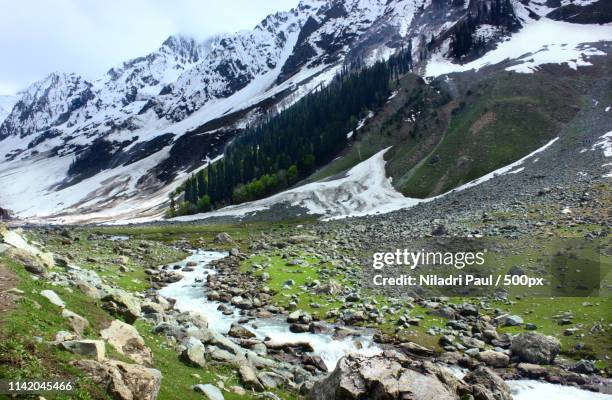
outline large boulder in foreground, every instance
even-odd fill
[[[534,364],[552,364],[556,356],[560,350],[560,341],[554,337],[531,332],[522,333],[512,338],[511,345],[511,350],[513,355],[518,356],[521,361]]]
[[[130,364],[114,360],[108,360],[101,362],[90,360],[79,360],[74,363],[74,365],[88,375],[92,380],[115,400],[156,400],[161,383],[162,375],[160,371],[135,364]]]
[[[435,373],[424,370],[416,371],[402,366],[402,359],[389,354],[383,354],[371,357],[359,355],[349,355],[342,358],[338,363],[335,369],[329,376],[314,384],[309,396],[310,400],[395,399],[428,400],[457,400],[461,398],[457,392],[458,388],[463,386],[461,382],[449,376],[445,377],[456,382],[443,382]]]

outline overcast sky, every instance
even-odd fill
[[[216,33],[251,29],[268,14],[282,10],[288,10],[297,5],[298,0],[0,0],[0,94],[12,94],[54,71],[79,73],[89,79],[98,77],[114,65],[134,57],[144,55],[160,46],[164,39],[173,34],[182,34],[201,39]]]

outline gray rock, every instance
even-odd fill
[[[235,243],[233,239],[229,234],[225,232],[220,232],[215,238],[215,242],[221,244],[233,244]]]
[[[114,320],[109,327],[100,332],[101,337],[104,339],[120,353],[125,355],[137,363],[151,365],[152,363],[152,352],[145,344],[145,342],[135,327],[119,320]]]
[[[137,320],[140,316],[141,310],[139,302],[130,294],[120,289],[115,289],[102,298],[103,303],[102,307],[114,315],[123,317],[125,321],[131,324]]]
[[[369,357],[358,355],[349,355],[340,359],[335,369],[330,375],[314,384],[309,394],[309,399],[315,400],[399,399],[403,398],[418,399],[455,400],[459,397],[452,390],[453,384],[460,385],[459,381],[449,376],[449,382],[441,382],[436,375],[414,371],[403,367],[397,358],[384,355]]]
[[[102,361],[105,356],[105,346],[104,341],[98,340],[70,340],[58,343],[60,347],[73,353],[81,355],[88,357],[93,357],[98,361]]]
[[[180,356],[181,360],[190,365],[198,367],[206,367],[205,352],[205,348],[201,341],[193,337],[188,337],[184,343],[185,348],[182,352]]]
[[[560,344],[559,340],[551,336],[547,336],[532,332],[525,332],[527,333],[522,333],[512,338],[511,347],[512,354],[518,356],[520,360],[528,363],[539,364],[549,364],[553,363],[556,356],[560,350]]]
[[[256,335],[248,329],[241,325],[237,323],[232,323],[229,331],[227,335],[237,338],[247,339],[255,337]]]
[[[89,325],[88,320],[81,316],[67,309],[63,309],[61,316],[69,320],[70,325],[74,332],[80,336]]]
[[[489,350],[478,353],[477,358],[489,366],[497,368],[502,368],[508,366],[510,358],[506,354],[499,352]]]
[[[241,381],[244,387],[258,391],[262,391],[264,388],[260,381],[257,379],[256,373],[254,369],[248,365],[242,365],[239,369],[239,373]]]
[[[44,297],[47,298],[51,303],[62,308],[66,306],[64,302],[54,291],[50,290],[43,290],[39,293]]]
[[[197,392],[204,394],[208,400],[224,400],[224,397],[220,389],[215,386],[211,384],[201,384],[193,386],[193,389]]]
[[[464,377],[464,381],[472,385],[471,390],[475,399],[498,400],[512,400],[513,398],[509,387],[504,380],[488,368],[480,365],[476,370],[470,372]]]
[[[91,378],[96,385],[103,388],[110,388],[112,392],[112,397],[117,400],[156,400],[162,380],[162,375],[159,370],[148,368],[135,364],[130,364],[114,360],[107,360],[103,362],[99,362],[91,360],[79,360],[73,364]]]

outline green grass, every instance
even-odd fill
[[[439,194],[484,175],[489,172],[511,163],[548,142],[554,137],[562,124],[569,121],[576,113],[578,98],[571,89],[560,80],[555,81],[544,75],[532,74],[516,74],[502,72],[490,77],[474,86],[455,111],[446,135],[433,154],[429,156],[424,164],[418,167],[401,189],[408,196],[421,198]]]
[[[18,275],[19,281],[17,288],[25,292],[14,309],[2,315],[0,329],[0,379],[78,379],[77,390],[69,395],[56,394],[44,395],[49,399],[109,399],[108,395],[104,393],[78,370],[69,363],[80,358],[76,355],[62,350],[50,342],[59,330],[71,330],[67,320],[61,317],[61,308],[52,304],[45,298],[39,294],[41,290],[48,289],[55,291],[66,304],[67,308],[87,318],[91,325],[83,334],[84,338],[99,339],[98,332],[109,324],[113,318],[102,309],[100,301],[89,298],[76,289],[53,286],[43,280],[34,280],[21,265],[3,256],[0,260]],[[163,377],[159,395],[159,400],[184,399],[203,399],[202,395],[190,389],[194,384],[207,383],[218,384],[221,380],[227,388],[240,382],[234,367],[211,361],[205,369],[188,366],[179,360],[179,355],[163,336],[152,333],[150,324],[140,320],[134,324],[153,353],[154,367],[162,372]],[[128,362],[132,362],[107,344],[106,349],[106,357]],[[300,397],[295,394],[280,388],[273,391],[283,399],[295,399]],[[241,398],[257,398],[256,394],[250,393],[243,397],[224,391],[225,398],[230,400]]]
[[[257,255],[242,263],[242,271],[255,276],[260,276],[266,271],[271,278],[263,284],[269,287],[273,292],[273,303],[279,306],[286,307],[296,298],[297,308],[321,319],[325,319],[325,315],[330,309],[339,307],[341,303],[333,295],[317,294],[302,288],[305,284],[310,284],[317,280],[324,284],[329,279],[323,276],[324,272],[330,273],[334,279],[344,285],[350,284],[347,276],[341,273],[335,273],[333,266],[330,262],[322,262],[315,256],[303,254],[299,256],[285,259],[278,255]],[[295,258],[303,261],[303,265],[292,266],[288,263]],[[296,282],[291,286],[285,287],[285,283],[289,280]],[[253,269],[254,264],[262,265],[264,269]],[[312,308],[311,303],[318,303],[321,308]]]
[[[144,291],[150,287],[148,275],[144,272],[145,268],[154,267],[184,259],[186,253],[158,241],[135,239],[125,241],[95,240],[87,240],[88,236],[100,229],[76,229],[71,231],[71,244],[62,243],[64,238],[58,235],[42,234],[38,231],[29,232],[30,239],[41,243],[44,239],[46,249],[54,253],[66,256],[73,263],[83,268],[94,270],[109,283],[128,291]],[[119,261],[124,258],[125,262]]]
[[[45,397],[52,399],[105,399],[109,398],[87,379],[82,379],[80,371],[69,364],[78,357],[61,349],[48,342],[53,340],[56,333],[61,330],[71,330],[67,319],[61,317],[61,309],[39,294],[41,290],[48,289],[54,290],[66,303],[66,308],[87,317],[91,325],[84,333],[84,338],[96,338],[98,330],[111,318],[95,302],[78,292],[71,292],[62,287],[52,286],[41,280],[32,280],[20,265],[6,258],[1,258],[0,262],[5,264],[20,277],[17,288],[25,292],[16,305],[16,309],[10,311],[3,315],[0,330],[0,379],[78,379],[77,390],[69,395],[53,394]],[[111,356],[121,356],[108,347],[106,352]]]
[[[500,309],[523,317],[526,323],[534,323],[538,328],[536,332],[557,337],[561,343],[561,354],[571,359],[598,359],[600,367],[612,369],[612,362],[603,356],[609,355],[612,349],[612,339],[606,331],[612,319],[612,298],[608,297],[590,298],[556,297],[554,298],[532,298],[513,301],[511,305],[500,303],[492,304]],[[561,325],[551,317],[565,312],[569,312],[574,316],[572,325]],[[578,333],[571,336],[566,336],[562,333],[569,327],[583,326]],[[517,333],[525,331],[523,327],[506,327],[499,330],[502,332]],[[590,333],[591,328],[598,323],[603,326],[604,332]],[[578,342],[584,346],[581,350],[575,349]],[[592,306],[583,306],[587,302]]]

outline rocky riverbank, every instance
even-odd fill
[[[359,243],[307,225],[262,230],[258,233],[235,237],[225,233],[174,235],[163,242],[136,238],[130,230],[128,235],[115,236],[89,230],[40,230],[3,236],[3,258],[29,286],[13,291],[17,297],[42,304],[42,310],[31,309],[38,319],[51,318],[37,345],[57,357],[70,357],[61,363],[78,368],[116,399],[129,399],[135,392],[139,398],[166,398],[174,386],[189,399],[193,395],[211,398],[361,398],[379,393],[382,398],[398,398],[409,393],[438,398],[512,398],[505,380],[524,378],[603,392],[610,390],[605,368],[593,359],[568,358],[566,336],[550,335],[545,321],[534,321],[534,314],[505,312],[522,303],[518,300],[501,299],[409,298],[387,299],[371,293],[361,286]],[[606,324],[601,324],[598,333],[592,324],[570,338],[584,341],[605,335]],[[578,327],[583,321],[577,312],[557,316],[564,330]],[[595,301],[580,307],[600,315],[606,303]],[[372,345],[373,351],[342,358],[342,353]],[[227,254],[191,251],[196,245],[225,250]],[[195,302],[207,305],[187,311],[181,309],[184,302]],[[339,350],[330,357],[320,350],[321,344]],[[307,335],[318,340],[287,340],[289,335]],[[23,236],[37,237],[37,242]]]

